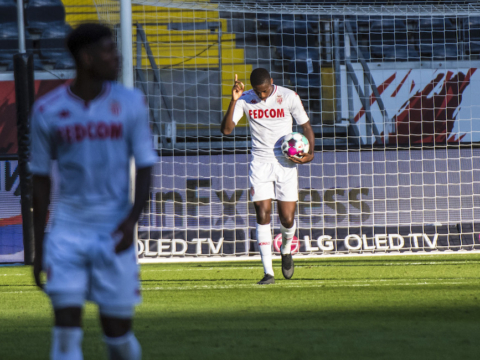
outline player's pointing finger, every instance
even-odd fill
[[[235,74],[235,84],[238,80],[238,76],[239,75]]]

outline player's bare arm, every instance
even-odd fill
[[[309,152],[305,154],[302,158],[290,157],[288,158],[293,162],[294,162],[298,164],[302,164],[307,163],[312,161],[314,157],[314,150],[315,138],[313,130],[311,126],[310,121],[307,122],[301,125],[303,132],[304,136],[308,139],[310,145],[309,150]]]
[[[222,121],[221,126],[221,130],[222,134],[227,135],[231,134],[235,126],[235,124],[233,120],[233,116],[236,103],[238,99],[242,96],[245,86],[241,81],[238,81],[238,76],[239,75],[235,74],[235,81],[234,85],[232,89],[232,98],[227,111]]]
[[[40,275],[42,271],[43,243],[47,218],[48,207],[50,200],[50,196],[51,182],[48,176],[33,175],[33,221],[35,245],[35,255],[33,267],[34,278],[36,285],[43,290],[43,285],[41,282]]]
[[[135,197],[134,204],[128,216],[117,228],[112,235],[117,236],[121,238],[117,244],[115,250],[116,253],[122,252],[132,246],[134,238],[134,233],[135,225],[137,222],[148,198],[151,180],[151,173],[152,167],[145,167],[137,170],[135,185]]]

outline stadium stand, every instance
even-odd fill
[[[384,19],[372,22],[370,26],[371,38],[370,46],[372,58],[379,58],[385,61],[419,61],[419,56],[417,52],[409,42],[409,35],[406,24],[404,20],[384,18]]]
[[[13,55],[18,52],[18,35],[19,37],[17,22],[8,22],[0,24],[0,64],[7,65],[11,63]],[[31,37],[29,33],[26,33],[26,46],[27,50],[31,51],[33,47],[33,42]]]
[[[71,30],[70,25],[66,24],[57,24],[59,25],[54,25],[47,28],[42,32],[39,42],[39,46],[40,56],[47,62],[52,63],[56,63],[59,59],[64,58],[70,57],[65,48],[65,39],[68,34]]]
[[[457,31],[455,21],[445,17],[420,18],[418,22],[419,42],[418,47],[422,59],[439,59],[456,60],[458,55],[457,48]]]
[[[29,31],[39,33],[51,26],[62,25],[65,21],[65,10],[61,0],[29,0],[25,8],[25,15],[26,25]]]
[[[464,42],[463,43],[465,50],[466,54],[480,54],[480,17],[474,17],[472,16],[467,18],[463,25],[462,33]]]
[[[17,11],[16,6],[16,2],[13,0],[0,0],[0,25],[14,21],[16,18]]]
[[[33,59],[33,63],[34,69],[35,71],[39,71],[44,70],[45,67],[43,62],[37,54],[34,54]],[[9,62],[6,69],[8,71],[13,71],[14,69],[14,64],[13,60]]]

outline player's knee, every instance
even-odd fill
[[[294,224],[294,216],[280,216],[280,221],[283,226],[284,227],[288,229],[292,227]]]
[[[55,318],[55,326],[70,327],[80,327],[81,325],[82,309],[84,301],[84,294],[80,293],[50,293],[49,296],[54,310]]]
[[[128,333],[131,329],[132,319],[127,319],[109,318],[102,315],[101,322],[104,334],[108,337],[116,338],[123,336]]]
[[[256,216],[257,220],[257,223],[261,225],[265,225],[269,224],[271,220],[270,216],[270,212],[264,211],[259,211],[261,212],[257,212]]]
[[[265,207],[259,206],[257,207],[256,208],[256,213],[257,223],[261,225],[265,225],[270,223],[271,219],[271,210]]]
[[[134,308],[131,306],[111,306],[99,305],[99,309],[100,317],[101,322],[104,333],[107,337],[119,337],[124,335],[130,331],[132,324],[132,320],[134,313]]]
[[[54,309],[55,317],[55,326],[62,327],[81,327],[81,323],[82,311],[81,307],[65,307],[67,308]]]

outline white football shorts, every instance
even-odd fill
[[[266,163],[253,160],[250,164],[249,171],[250,193],[251,199],[253,202],[270,199],[275,199],[281,201],[298,201],[298,173],[296,165],[288,166],[278,162],[272,163]]]
[[[64,222],[60,224],[54,224],[50,232],[45,235],[43,265],[47,275],[46,292],[53,300],[61,295],[79,294],[83,294],[83,301],[90,300],[98,304],[101,308],[133,306],[141,302],[139,278],[139,269],[136,259],[135,245],[116,255],[114,249],[116,242],[111,235],[112,228],[100,229],[95,229],[84,226]]]

